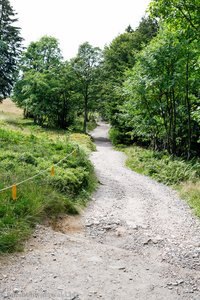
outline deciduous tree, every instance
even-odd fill
[[[79,46],[78,54],[75,58],[71,60],[71,64],[77,77],[77,90],[80,94],[80,105],[83,101],[84,121],[83,129],[86,134],[87,129],[88,113],[92,108],[94,100],[97,100],[98,90],[97,91],[98,86],[99,70],[100,64],[102,60],[102,53],[100,48],[91,46],[88,42],[86,42]]]

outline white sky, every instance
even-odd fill
[[[35,41],[44,35],[50,35],[55,37],[59,40],[61,49],[66,60],[75,56],[77,53],[79,45],[87,41],[93,46],[97,46],[103,49],[106,43],[108,45],[118,34],[123,33],[129,24],[134,28],[138,25],[150,1],[151,0],[56,0],[10,0],[11,4],[17,13],[19,20],[19,25],[22,30],[22,35],[25,40],[25,47],[32,41]]]

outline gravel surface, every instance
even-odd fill
[[[175,191],[144,176],[131,171],[124,166],[125,158],[124,154],[113,149],[107,137],[108,125],[102,123],[93,131],[93,136],[97,145],[97,151],[91,155],[91,159],[95,166],[100,185],[88,207],[80,217],[64,217],[52,228],[38,225],[32,237],[27,243],[25,253],[1,257],[0,262],[0,291],[1,299],[67,299],[87,300],[91,299],[120,300],[133,300],[200,299],[200,222],[192,213],[185,202],[179,199]]]

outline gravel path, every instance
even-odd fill
[[[0,259],[0,293],[2,299],[67,299],[87,300],[91,299],[118,300],[149,300],[200,299],[200,222],[194,217],[186,204],[177,197],[176,193],[169,188],[146,177],[133,172],[124,166],[125,158],[124,154],[113,150],[111,145],[107,138],[108,126],[102,123],[92,134],[97,145],[97,151],[92,154],[91,159],[95,166],[100,185],[89,206],[80,217],[70,217],[61,219],[55,230],[44,226],[38,226],[33,236],[27,243],[25,252]]]

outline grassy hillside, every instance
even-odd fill
[[[94,150],[94,146],[89,137],[82,134],[70,134],[64,131],[59,132],[42,129],[34,126],[25,129],[18,126],[19,122],[23,122],[20,115],[15,115],[12,113],[4,112],[0,114],[1,121],[0,126],[0,190],[6,187],[22,181],[38,173],[43,170],[47,171],[30,181],[23,183],[17,187],[17,201],[12,200],[11,189],[0,193],[0,252],[10,252],[23,249],[23,244],[32,231],[36,223],[41,222],[47,218],[56,218],[59,214],[64,213],[74,214],[78,212],[81,205],[84,205],[89,198],[90,193],[95,189],[96,181],[92,166],[88,158],[89,151]],[[51,177],[51,169],[54,164],[55,175]],[[58,165],[55,164],[62,160]],[[1,117],[3,113],[4,118]]]

